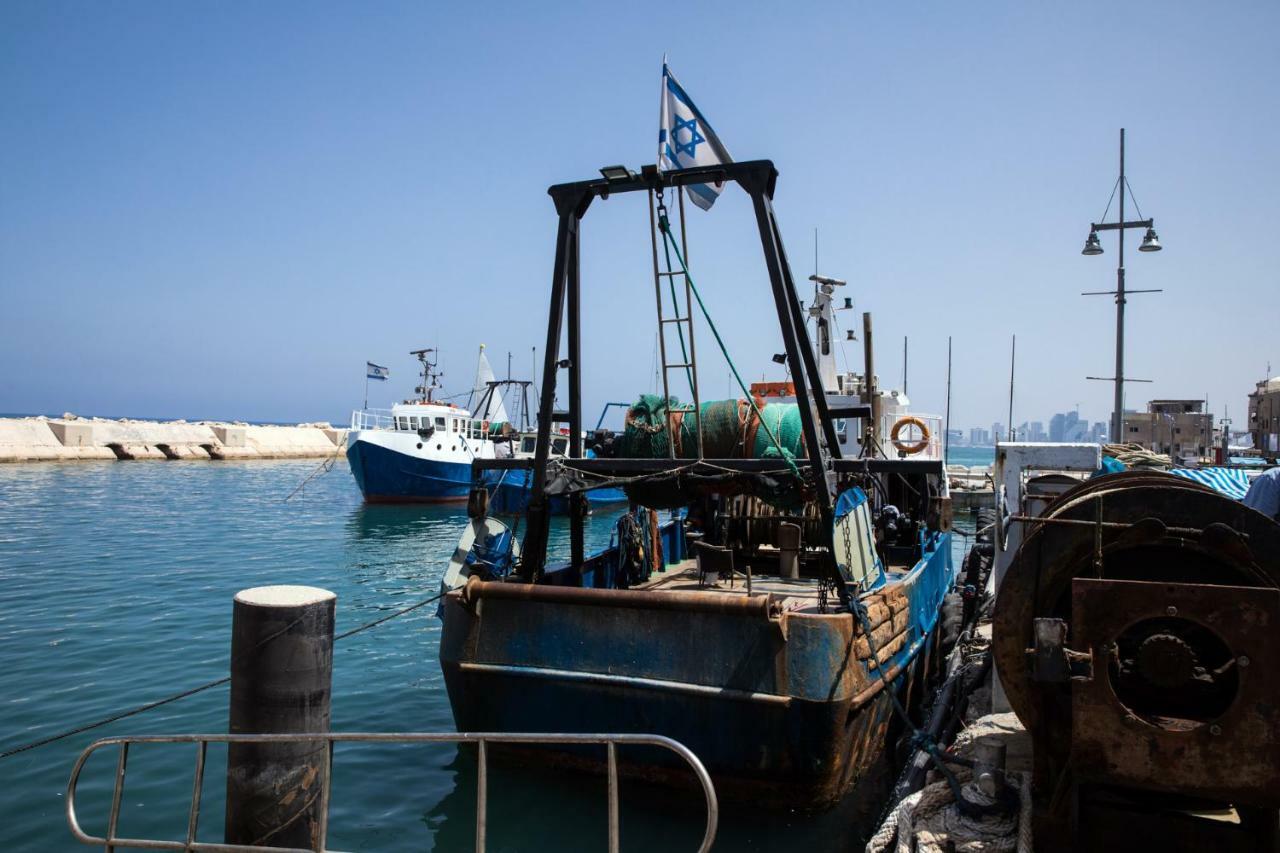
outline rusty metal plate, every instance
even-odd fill
[[[1080,651],[1091,650],[1094,656],[1093,678],[1072,685],[1072,765],[1078,779],[1205,796],[1243,805],[1280,806],[1280,589],[1074,578],[1072,584],[1071,646]],[[1118,694],[1114,646],[1128,628],[1146,620],[1167,620],[1174,617],[1210,630],[1233,655],[1234,698],[1200,720],[1162,717],[1127,707]]]

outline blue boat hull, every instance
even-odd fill
[[[413,502],[436,503],[463,502],[467,500],[471,485],[471,466],[467,464],[421,459],[364,441],[355,441],[348,446],[347,457],[354,477],[366,501],[371,503],[388,502]]]
[[[472,484],[471,464],[424,459],[358,439],[348,446],[347,457],[354,477],[366,501],[372,503],[466,503]],[[526,484],[530,472],[518,469],[502,472],[490,471],[485,473],[483,481],[491,490],[490,510],[496,513],[521,514],[527,509],[529,490]],[[589,506],[600,506],[627,501],[621,489],[601,489],[587,493]],[[566,514],[569,506],[563,498],[553,498],[552,513]]]
[[[492,512],[504,514],[522,514],[527,510],[530,493],[528,485],[533,472],[522,469],[513,469],[501,472],[493,484],[489,508]],[[589,490],[585,495],[590,508],[616,504],[626,503],[628,499],[623,491],[617,488]],[[563,497],[552,497],[551,502],[551,510],[553,514],[568,514],[568,503]]]

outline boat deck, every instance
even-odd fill
[[[689,558],[669,565],[661,571],[654,571],[647,581],[631,588],[637,590],[684,593],[729,595],[748,596],[747,573],[736,569],[731,579],[722,579],[713,571],[707,572],[705,579],[701,576],[695,558]],[[773,575],[752,574],[749,595],[756,596],[766,595],[770,597],[771,610],[776,612],[833,613],[831,598],[825,611],[820,607],[819,580],[812,577],[789,579]],[[907,573],[911,567],[892,565],[887,568],[890,577]]]
[[[653,573],[648,581],[632,588],[653,591],[706,593],[741,596],[748,595],[746,572],[735,571],[731,579],[720,579],[714,571],[708,572],[703,581],[694,558],[665,566],[663,571]],[[815,578],[786,579],[775,576],[752,575],[750,594],[754,596],[769,595],[773,605],[784,611],[801,611],[819,613],[819,584]]]

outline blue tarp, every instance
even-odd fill
[[[1207,467],[1209,468],[1186,468],[1172,469],[1169,473],[1206,485],[1235,500],[1242,500],[1248,491],[1249,483],[1246,472],[1235,469]]]

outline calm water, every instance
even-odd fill
[[[462,509],[363,505],[345,465],[317,478],[287,504],[282,500],[315,467],[315,462],[96,463],[0,465],[0,751],[227,674],[232,596],[242,588],[275,583],[317,584],[338,593],[338,632],[432,595],[466,520]],[[452,746],[348,746],[338,748],[330,844],[344,850],[473,850],[475,769],[470,755]],[[450,731],[453,723],[437,659],[440,626],[431,605],[336,645],[332,727],[348,731]],[[0,761],[0,846],[7,850],[76,850],[63,816],[65,782],[77,753],[95,738],[128,733],[189,733],[226,731],[228,690],[223,686],[170,705]],[[491,769],[490,850],[598,850],[604,845],[606,820],[603,780],[500,767]],[[187,746],[132,749],[120,829],[123,834],[179,838],[184,834],[193,754]],[[845,850],[860,845],[859,816],[870,807],[854,799],[818,818],[731,812],[723,815],[719,850]],[[623,848],[693,850],[702,829],[701,799],[623,786]],[[102,833],[115,754],[103,753],[88,764],[78,801],[85,828]],[[221,840],[222,753],[211,747],[201,840]],[[607,543],[613,518],[594,517],[588,533],[595,547]],[[566,530],[557,526],[558,547],[565,548]]]
[[[948,448],[947,464],[957,464],[969,466],[993,466],[995,451],[993,447],[961,447],[953,446]]]

